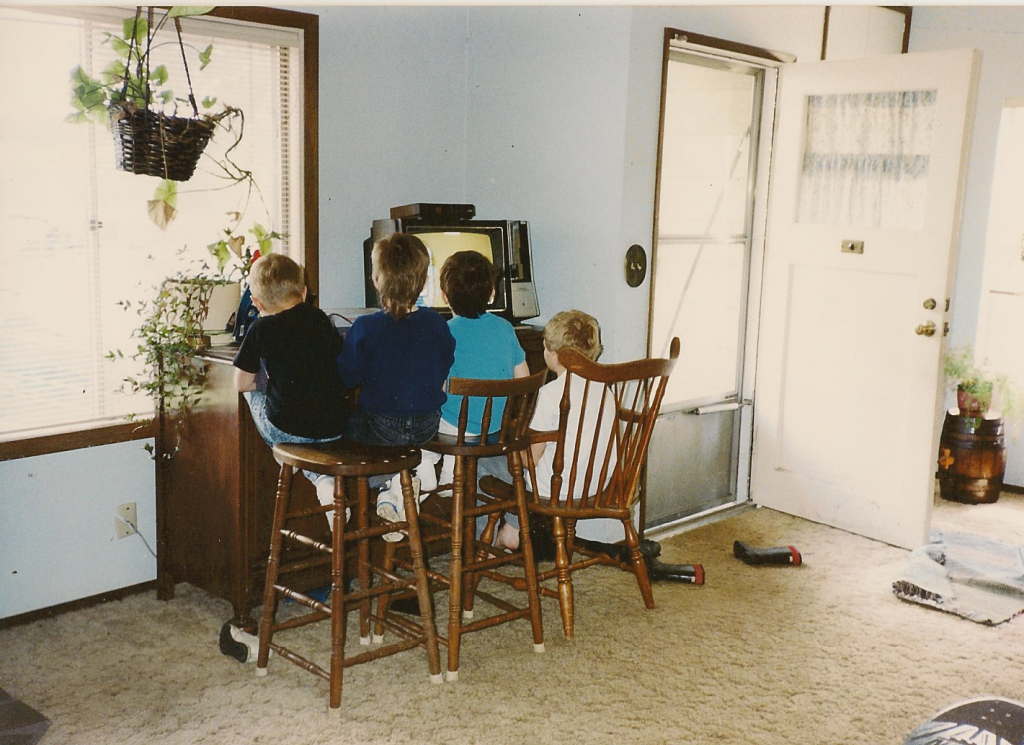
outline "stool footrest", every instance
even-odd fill
[[[462,634],[474,632],[510,621],[528,617],[530,612],[528,607],[511,612],[496,615],[486,618],[474,621],[460,626],[460,633]]]
[[[281,530],[281,535],[285,538],[302,545],[310,547],[328,554],[332,552],[331,545],[316,540],[290,530]]]

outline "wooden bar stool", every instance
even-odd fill
[[[437,436],[423,448],[455,458],[450,517],[446,522],[427,514],[422,515],[425,524],[439,525],[442,532],[428,537],[429,542],[450,541],[451,553],[448,577],[431,571],[430,576],[439,585],[448,589],[449,599],[448,637],[439,637],[448,650],[447,680],[458,680],[461,635],[526,617],[531,623],[534,652],[544,652],[544,645],[537,575],[530,539],[523,465],[529,442],[528,428],[535,407],[537,394],[546,379],[546,371],[526,378],[503,380],[449,379],[448,393],[463,396],[457,434]],[[513,480],[509,495],[501,499],[482,494],[476,488],[478,459],[487,457],[505,457]],[[504,512],[516,513],[520,522],[520,545],[517,551],[506,552],[491,545],[494,529]],[[518,606],[479,589],[478,584],[482,576],[526,591],[525,605]],[[482,409],[481,431],[491,433],[486,437],[467,432],[469,401],[476,398]],[[495,614],[474,620],[474,597],[498,609]],[[392,618],[388,611],[389,597],[382,596],[378,602],[377,625],[382,629],[384,620]],[[396,544],[388,544],[383,565],[388,569],[396,564]],[[488,523],[479,540],[476,536],[476,518],[487,515]],[[517,566],[523,571],[510,577],[495,571],[508,565]]]
[[[425,647],[432,682],[442,683],[437,637],[423,554],[417,508],[409,472],[420,462],[420,448],[410,447],[381,448],[342,440],[326,444],[280,444],[274,447],[274,456],[282,464],[274,511],[257,662],[257,675],[266,675],[270,650],[330,683],[329,708],[340,708],[343,668],[367,662],[415,647]],[[359,606],[360,644],[370,644],[371,599],[415,588],[421,616],[417,632],[400,623],[383,623],[398,637],[398,641],[346,658],[344,653],[347,610]],[[273,641],[275,633],[329,619],[331,644],[329,671]],[[369,507],[368,477],[400,473],[407,520],[399,522],[383,522]],[[295,469],[334,476],[334,504],[289,512],[293,474]],[[407,532],[412,576],[404,577],[371,564],[370,540],[396,531]],[[333,568],[329,606],[280,583],[280,575],[305,570],[329,560]],[[287,529],[288,520],[333,510],[333,534],[331,546]],[[286,539],[326,554],[282,564],[282,543]],[[274,623],[281,595],[310,608],[309,614]],[[345,560],[355,545],[357,588],[345,592]],[[346,530],[346,505],[352,508],[353,513]],[[354,488],[354,499],[346,499],[346,486],[351,497]],[[371,574],[377,574],[379,580],[373,585]]]

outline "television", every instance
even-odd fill
[[[364,243],[365,300],[367,307],[381,307],[372,280],[372,248],[376,241],[394,232],[404,232],[415,235],[423,241],[431,257],[426,284],[416,305],[432,308],[449,317],[453,314],[442,299],[440,287],[440,271],[445,260],[456,251],[473,250],[487,257],[498,270],[498,280],[494,298],[487,311],[505,318],[513,324],[540,315],[534,280],[529,229],[527,221],[462,219],[450,214],[443,217],[430,216],[398,217],[373,221],[370,236]]]

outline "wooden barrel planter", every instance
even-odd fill
[[[951,501],[972,504],[994,503],[998,500],[1003,484],[1006,462],[1006,453],[1004,427],[1001,417],[989,419],[979,416],[965,416],[949,411],[946,415],[940,439],[938,474],[941,498]]]

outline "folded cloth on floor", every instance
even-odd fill
[[[1012,545],[975,535],[934,529],[928,544],[911,551],[906,565],[893,584],[893,592],[899,598],[937,608],[983,624],[994,625],[1004,622],[1024,611],[1024,546]]]

